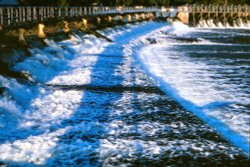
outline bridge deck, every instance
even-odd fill
[[[236,5],[238,6],[234,5],[193,5],[192,7],[191,5],[190,12],[195,13],[250,13],[250,6],[248,5]]]
[[[94,16],[98,15],[117,14],[137,13],[152,12],[157,12],[161,11],[161,8],[157,7],[38,7],[20,6],[18,7],[0,7],[0,25],[5,26],[14,26],[21,25],[27,23],[31,23],[29,22],[36,23],[42,21],[46,21],[50,19],[58,19],[58,20],[67,18],[82,17]]]

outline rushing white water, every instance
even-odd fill
[[[81,108],[83,98],[89,98],[90,95],[85,95],[84,91],[48,89],[45,85],[70,85],[74,87],[78,85],[87,85],[91,82],[95,85],[102,85],[109,84],[105,78],[98,83],[95,83],[94,74],[100,71],[93,72],[93,68],[100,59],[100,55],[111,55],[122,54],[113,49],[118,47],[122,48],[120,43],[126,43],[134,38],[141,36],[153,30],[165,25],[166,24],[150,23],[149,24],[127,25],[129,26],[116,29],[108,29],[104,31],[109,37],[118,42],[118,46],[113,44],[89,35],[85,35],[82,37],[75,35],[71,36],[71,39],[57,43],[53,41],[46,40],[48,47],[41,49],[31,49],[32,56],[15,65],[14,69],[22,72],[26,74],[32,82],[38,83],[38,87],[31,84],[25,85],[18,83],[17,80],[1,77],[1,86],[8,90],[5,96],[0,99],[0,124],[1,143],[0,146],[0,160],[23,166],[28,166],[34,164],[41,165],[46,163],[49,164],[54,162],[47,162],[50,158],[52,160],[62,157],[67,157],[73,154],[71,150],[67,156],[67,149],[73,149],[73,147],[80,149],[85,149],[84,152],[89,149],[91,152],[98,150],[103,154],[109,154],[101,151],[106,149],[107,144],[104,140],[102,148],[99,143],[95,143],[79,141],[73,142],[70,145],[66,144],[57,147],[58,139],[68,131],[72,131],[80,129],[85,133],[95,133],[98,129],[111,126],[110,128],[113,129],[112,125],[99,125],[94,119],[89,123],[82,123],[76,126],[64,125],[62,122],[68,119],[76,121],[79,118],[74,118],[74,114]],[[132,83],[131,77],[123,71],[122,75],[126,78],[122,83],[127,85]],[[99,100],[96,96],[92,95],[90,99],[96,99],[95,103],[102,103],[103,99]],[[124,62],[125,69],[129,67],[131,63],[129,59],[128,61]],[[82,112],[87,113],[92,111],[85,108]],[[82,119],[90,120],[91,117]],[[141,83],[139,80],[134,83]],[[108,75],[108,70],[104,72]]]
[[[176,23],[172,26],[165,23],[148,22],[106,29],[99,32],[113,40],[111,43],[87,34],[80,36],[74,33],[70,39],[60,42],[56,42],[52,40],[45,40],[47,47],[42,49],[31,49],[32,56],[28,57],[22,62],[15,64],[14,69],[22,72],[29,77],[30,82],[19,79],[10,79],[6,77],[0,76],[1,86],[6,90],[0,98],[0,161],[20,166],[30,166],[43,165],[47,166],[81,164],[88,166],[101,166],[99,160],[94,161],[97,156],[102,164],[107,166],[125,157],[133,160],[136,156],[150,159],[157,162],[169,150],[174,150],[168,157],[175,157],[174,153],[180,150],[186,151],[190,149],[201,152],[202,157],[212,154],[207,150],[226,148],[223,144],[210,141],[202,142],[196,140],[171,140],[158,138],[152,141],[146,138],[156,136],[160,133],[167,133],[171,130],[179,127],[183,128],[187,127],[180,122],[168,124],[144,119],[133,124],[122,119],[123,117],[143,114],[155,115],[160,108],[154,107],[148,111],[142,107],[153,107],[143,103],[164,97],[154,93],[148,94],[146,92],[132,93],[128,91],[122,91],[118,89],[121,85],[129,90],[133,85],[142,87],[151,86],[148,78],[135,64],[140,63],[154,79],[155,83],[182,105],[202,118],[246,152],[246,133],[248,115],[243,112],[235,115],[234,111],[226,113],[219,106],[231,106],[237,108],[237,103],[249,104],[247,95],[241,92],[231,91],[230,85],[223,85],[219,91],[216,86],[221,83],[215,82],[209,77],[218,75],[204,62],[196,62],[181,55],[193,52],[189,50],[182,51],[173,47],[182,46],[201,46],[214,45],[214,42],[204,39],[189,43],[185,39],[176,40],[176,34],[183,36],[191,32],[196,32],[196,29],[190,29],[181,23]],[[233,154],[234,148],[229,148],[229,154]],[[107,89],[106,92],[101,92],[102,89]],[[143,105],[139,107],[139,100]],[[238,137],[237,141],[231,138]],[[140,135],[143,138],[135,138]],[[135,60],[136,56],[140,61]],[[231,127],[232,131],[227,132]],[[228,87],[229,91],[225,91]]]
[[[243,20],[241,19],[233,21],[233,23],[231,26],[227,21],[224,26],[223,23],[219,21],[218,23],[214,23],[214,20],[210,19],[211,20],[200,20],[197,25],[196,27],[199,28],[224,28],[239,29],[239,28],[242,29],[246,29],[250,28],[250,24],[249,20],[248,22],[243,22]]]
[[[222,43],[216,43],[202,39],[192,38],[193,34],[197,33],[197,29],[192,29],[180,23],[175,23],[174,28],[170,28],[168,27],[156,33],[151,34],[138,40],[138,42],[134,42],[135,47],[140,48],[138,52],[134,53],[142,64],[143,68],[153,77],[158,85],[168,94],[174,98],[187,109],[191,111],[215,128],[233,143],[243,149],[249,155],[249,144],[250,140],[249,133],[249,123],[250,115],[248,111],[249,109],[249,94],[246,81],[249,79],[244,77],[244,82],[235,84],[228,82],[233,77],[237,75],[233,71],[238,70],[243,76],[247,77],[249,66],[249,64],[236,66],[223,65],[226,60],[220,59],[221,64],[214,64],[204,61],[196,61],[195,59],[184,55],[200,54],[206,56],[217,54],[218,58],[229,53],[237,55],[237,54],[250,55],[250,49],[246,50],[234,51],[228,48],[235,45],[234,44]],[[155,45],[146,45],[148,38],[158,39]],[[232,73],[232,76],[228,76],[228,78],[219,73],[217,70],[223,70],[229,74]],[[178,37],[172,37],[167,34],[173,34],[173,33],[181,36],[181,42],[178,41]],[[208,36],[217,31],[211,30],[203,30]],[[241,60],[249,63],[249,57]],[[223,50],[219,47],[223,47],[228,46],[227,50]],[[167,32],[165,38],[161,31]],[[204,49],[208,46],[213,50]],[[140,44],[143,40],[145,41],[143,45]],[[216,50],[216,45],[217,45],[220,50]],[[248,43],[245,48],[250,46]],[[214,78],[218,78],[220,80],[215,80]],[[184,46],[184,50],[180,47]],[[237,80],[241,80],[241,78],[237,78]],[[203,31],[198,31],[202,34]],[[171,39],[176,38],[176,40]]]

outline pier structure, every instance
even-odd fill
[[[241,24],[247,24],[250,20],[250,6],[248,5],[213,5],[209,4],[211,5],[196,5],[179,7],[178,10],[178,17],[183,23],[188,24],[192,26],[196,26],[202,22],[203,24],[206,23],[208,27],[212,23],[216,25],[220,23],[224,26],[228,25],[233,26]]]
[[[18,30],[18,35],[20,40],[23,41],[26,30],[36,27],[36,33],[38,37],[43,38],[46,36],[45,29],[49,26],[51,27],[50,30],[55,31],[62,30],[66,33],[70,32],[72,28],[73,29],[86,29],[90,26],[99,26],[106,23],[125,22],[129,22],[154,19],[156,17],[166,17],[170,16],[170,11],[165,8],[159,7],[144,7],[140,6],[136,7],[75,7],[71,6],[65,7],[53,7],[49,6],[47,7],[25,6],[12,6],[4,7],[0,7],[0,32],[5,30],[14,29]]]

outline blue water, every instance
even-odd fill
[[[174,98],[186,108],[194,113],[219,131],[223,135],[236,145],[240,147],[249,154],[249,149],[250,103],[250,94],[249,90],[250,78],[250,30],[246,29],[203,29],[189,28],[178,23],[179,31],[174,31],[167,29],[154,37],[157,42],[153,45],[146,47],[142,47],[139,58],[147,72],[153,76],[163,90]],[[146,39],[152,42],[152,36]]]
[[[11,69],[21,74],[25,78],[12,77],[5,74],[0,74],[0,164],[23,166],[126,166],[142,166],[146,164],[157,166],[161,165],[168,166],[173,165],[180,166],[184,164],[196,166],[203,164],[245,164],[246,159],[243,155],[247,155],[247,146],[244,142],[248,141],[249,113],[249,30],[201,29],[191,29],[181,24],[173,25],[162,22],[145,22],[109,28],[98,31],[114,42],[109,42],[91,35],[76,33],[71,34],[69,39],[57,42],[52,39],[45,39],[46,47],[29,49],[30,55],[12,65]]]

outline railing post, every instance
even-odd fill
[[[11,9],[7,8],[7,24],[10,25],[11,23],[11,19],[10,10]]]
[[[3,24],[3,9],[4,8],[0,7],[0,26],[4,25]],[[3,27],[0,28],[1,30],[2,28]]]
[[[83,16],[83,8],[81,7],[78,8],[79,12],[79,16]]]
[[[64,14],[63,17],[68,17],[69,13],[69,11],[67,7],[64,7],[63,10],[64,10]]]
[[[25,8],[27,9],[27,21],[31,21],[30,18],[31,10],[30,12],[30,7]]]
[[[61,7],[57,7],[57,14],[59,18],[58,18],[59,20],[62,16],[61,8],[62,9]]]
[[[37,20],[37,16],[36,7],[33,7],[32,11],[33,11],[32,15],[33,14],[32,18],[34,19],[32,20]]]
[[[10,9],[10,15],[11,23],[13,24],[14,15],[13,8],[12,6]]]
[[[89,7],[88,15],[92,15],[93,13],[93,8],[91,7]]]
[[[17,8],[19,9],[18,17],[19,15],[19,23],[21,23],[23,19],[22,16],[22,9],[21,8]]]
[[[51,14],[50,7],[46,7],[46,20],[48,20],[48,17],[49,19]]]
[[[23,14],[24,19],[24,23],[25,22],[29,21],[27,19],[27,8],[25,7],[23,8],[23,12],[24,16]]]

